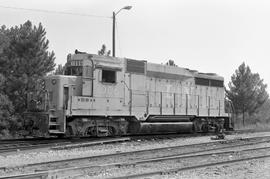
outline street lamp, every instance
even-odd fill
[[[113,14],[113,28],[112,41],[112,45],[113,57],[115,57],[115,22],[116,16],[121,10],[126,9],[124,10],[129,10],[133,7],[131,6],[126,6],[122,8],[115,13],[114,11]]]

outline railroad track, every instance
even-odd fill
[[[168,160],[185,159],[190,159],[195,157],[203,157],[213,155],[213,154],[218,155],[234,153],[237,151],[240,152],[256,150],[266,150],[270,148],[269,146],[265,147],[257,147],[255,150],[253,146],[261,144],[267,144],[270,142],[270,138],[260,137],[247,140],[231,141],[221,143],[219,142],[215,142],[199,144],[161,148],[128,152],[117,153],[98,156],[85,157],[65,160],[39,163],[26,165],[21,167],[29,171],[33,170],[28,174],[20,175],[16,176],[12,176],[13,178],[20,177],[28,178],[32,175],[36,175],[40,174],[42,177],[46,176],[60,177],[66,173],[75,172],[75,173],[82,170],[93,170],[93,172],[106,168],[114,167],[117,168],[127,166],[136,166],[140,164],[150,163],[164,161]],[[111,161],[111,164],[97,163],[101,160],[105,160],[105,162]],[[163,172],[168,170],[163,170],[161,171],[154,171],[157,173]],[[234,150],[220,151],[227,149],[231,149],[234,148]],[[249,147],[248,149],[241,149],[241,147]],[[8,168],[0,168],[2,170],[8,170]],[[150,175],[148,171],[144,176]],[[153,154],[151,158],[149,158],[149,154]],[[184,148],[186,152],[182,152]],[[127,161],[134,161],[132,162],[125,162]],[[114,160],[110,159],[114,157]],[[68,177],[71,174],[67,174]],[[165,153],[170,153],[169,155]]]
[[[17,152],[17,151],[26,150],[37,149],[44,148],[48,148],[56,150],[66,149],[83,147],[87,146],[103,144],[106,143],[121,142],[126,141],[131,139],[129,138],[125,137],[122,137],[118,138],[90,138],[64,139],[53,139],[55,138],[47,139],[43,139],[41,140],[33,138],[32,140],[16,140],[12,141],[12,140],[0,142],[0,153]]]
[[[122,137],[115,138],[111,139],[110,137],[105,138],[87,137],[72,139],[74,138],[46,138],[41,137],[37,138],[17,139],[0,140],[0,153],[17,152],[17,151],[35,149],[41,148],[54,147],[54,149],[68,149],[69,147],[65,147],[62,145],[66,145],[70,144],[70,149],[71,148],[80,147],[84,145],[79,145],[79,143],[81,143],[91,141],[97,141],[96,144],[97,146],[99,143],[98,141],[106,140],[107,139],[111,140],[115,139],[120,141]],[[194,133],[192,134],[161,134],[141,135],[143,134],[128,136],[131,140],[156,140],[167,139],[192,137],[205,136],[210,136],[214,134],[210,133]],[[243,133],[244,131],[240,130],[242,131],[227,131],[226,134],[229,135],[237,133]],[[253,132],[249,130],[248,130],[247,132]],[[59,147],[59,146],[63,146],[64,147]]]
[[[259,159],[263,159],[270,158],[270,155],[261,155],[259,156],[249,157],[238,159],[232,160],[228,160],[219,162],[205,163],[197,165],[194,165],[186,167],[180,167],[171,169],[167,169],[155,171],[153,171],[142,173],[137,174],[120,176],[114,177],[109,177],[106,179],[123,179],[138,178],[150,176],[160,175],[160,176],[164,175],[168,175],[170,174],[188,170],[191,170],[203,168],[214,166],[220,166],[228,164],[239,163],[241,162],[254,160]],[[207,156],[207,154],[206,154],[203,156]],[[255,149],[253,150],[257,150],[259,149]]]
[[[62,139],[45,139],[47,140],[31,139],[33,140],[28,140],[24,141],[22,140],[16,141],[18,140],[13,141],[3,142],[0,143],[0,153],[14,152],[22,150],[26,150],[42,148],[54,146],[67,144],[71,143],[71,141]]]
[[[118,163],[110,164],[95,166],[83,166],[73,167],[62,169],[32,173],[12,176],[3,177],[6,179],[22,179],[41,178],[39,179],[52,178],[57,177],[57,175],[51,173],[59,173],[68,171],[81,170],[92,168],[102,168],[115,167],[119,168],[123,167],[132,166],[133,168],[137,165],[151,163],[156,162],[160,162],[170,160],[183,159],[203,157],[207,157],[213,155],[213,154],[218,155],[222,155],[230,153],[241,152],[246,152],[262,150],[266,150],[270,149],[270,147],[261,147],[263,148],[258,148],[242,150],[232,150],[224,152],[219,152],[203,154],[198,155],[176,156],[172,158],[168,157],[156,158],[154,158],[150,160],[145,160],[123,163]],[[213,166],[217,166],[236,163],[240,162],[253,160],[258,159],[270,158],[270,154],[266,155],[264,154],[262,155],[254,156],[231,160],[227,160],[219,162],[213,162],[194,165],[184,167],[180,167],[169,169],[160,170],[141,173],[129,175],[109,177],[105,177],[108,179],[123,179],[138,178],[150,176],[161,175],[166,175],[183,171],[196,169],[209,167]]]
[[[89,145],[95,145],[106,143],[108,141],[116,142],[127,141],[122,139],[127,139],[130,140],[139,140],[166,139],[170,139],[182,137],[190,137],[201,136],[201,134],[153,134],[151,135],[132,135],[125,137],[105,137],[101,138],[97,137],[92,137],[70,138],[34,138],[18,139],[14,139],[0,140],[0,153],[14,152],[22,150],[38,149],[39,148],[51,147],[51,149],[57,150],[74,148],[78,147],[89,146],[85,143],[90,141]]]

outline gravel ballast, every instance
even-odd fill
[[[218,166],[212,167],[208,167],[201,169],[197,169],[188,171],[180,172],[173,174],[160,176],[148,177],[148,179],[152,178],[159,179],[192,179],[256,179],[269,179],[270,177],[270,158],[265,158],[267,159],[260,159],[242,162],[229,165]]]

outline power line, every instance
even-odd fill
[[[37,12],[55,14],[71,15],[78,16],[90,17],[97,18],[112,18],[108,16],[103,16],[95,15],[80,13],[65,12],[63,11],[54,11],[41,9],[37,9],[23,8],[16,7],[4,6],[0,5],[0,8],[10,9],[17,10],[30,11]]]

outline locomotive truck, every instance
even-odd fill
[[[207,132],[224,128],[227,130],[231,128],[231,121],[229,116],[225,111],[224,96],[225,98],[224,78],[213,73],[201,73],[197,71],[179,67],[153,63],[143,60],[138,60],[127,58],[120,58],[84,53],[76,53],[67,55],[65,75],[48,75],[39,82],[39,87],[43,89],[39,95],[32,93],[28,95],[28,109],[24,116],[25,118],[25,124],[32,134],[46,134],[62,136],[109,136],[146,133],[176,133],[199,132]]]

